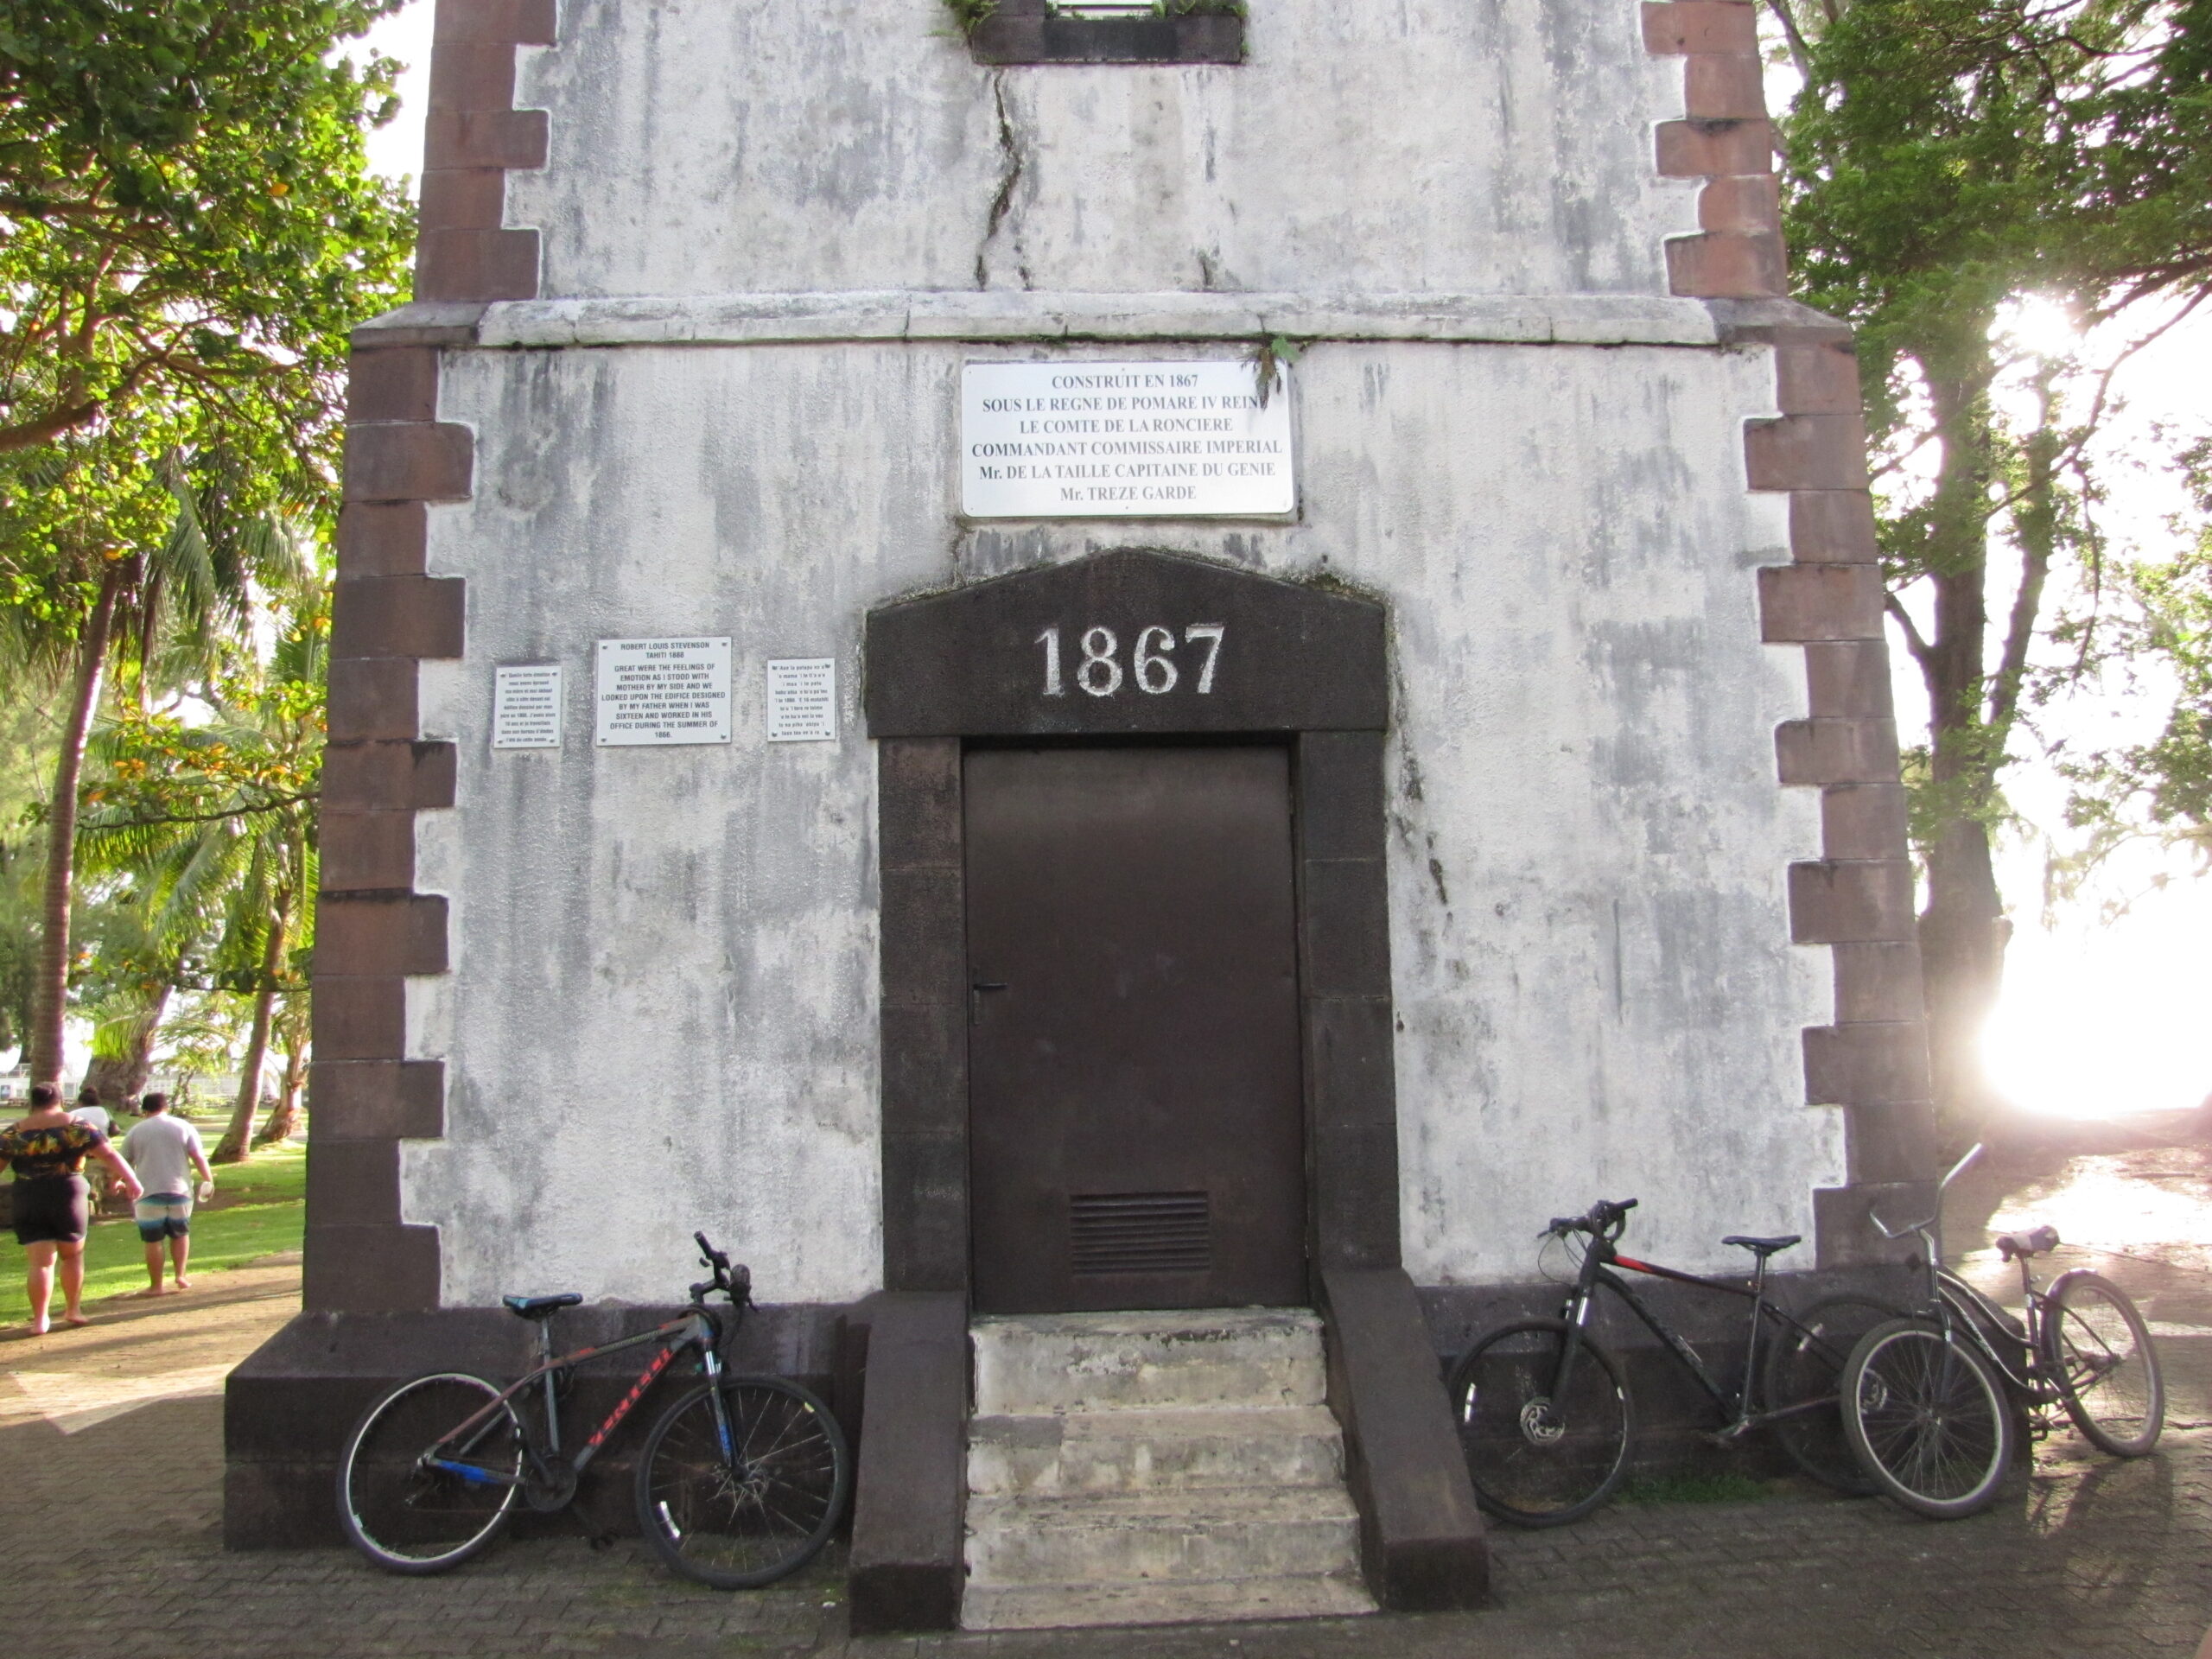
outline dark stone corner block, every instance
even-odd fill
[[[855,1490],[849,1585],[851,1629],[856,1635],[957,1629],[964,1581],[963,1551],[969,1358],[965,1300],[958,1294],[887,1293],[870,1299],[848,1316],[852,1325],[867,1328],[867,1385]]]
[[[1349,1480],[1360,1512],[1363,1565],[1371,1590],[1383,1607],[1395,1611],[1431,1611],[1480,1606],[1489,1592],[1487,1546],[1418,1296],[1403,1270],[1325,1268],[1319,1275],[1327,1344],[1329,1404],[1344,1427]]]

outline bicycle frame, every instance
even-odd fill
[[[552,1478],[550,1461],[561,1458],[560,1426],[556,1387],[559,1378],[587,1360],[664,1341],[626,1395],[588,1438],[566,1472],[579,1475],[591,1464],[613,1433],[681,1351],[696,1347],[709,1379],[721,1376],[721,1325],[715,1315],[701,1305],[649,1332],[559,1356],[552,1356],[550,1322],[539,1324],[541,1363],[427,1449],[421,1462],[474,1484],[524,1484],[531,1476],[516,1477],[463,1461],[503,1409],[542,1379],[545,1430],[543,1449],[525,1430],[523,1446],[533,1477]],[[730,1453],[731,1438],[718,1393],[714,1396],[717,1426],[725,1457]]]
[[[1765,1413],[1751,1411],[1764,1331],[1770,1319],[1802,1331],[1795,1320],[1764,1296],[1768,1260],[1761,1255],[1748,1284],[1695,1274],[1619,1255],[1610,1240],[1592,1233],[1577,1282],[1563,1305],[1561,1319],[1579,1329],[1587,1330],[1594,1312],[1598,1288],[1608,1289],[1630,1309],[1713,1401],[1726,1422],[1720,1435],[1731,1440],[1751,1429],[1793,1415],[1820,1409],[1833,1402],[1807,1402]],[[1666,1325],[1611,1268],[1616,1265],[1636,1273],[1751,1300],[1742,1384],[1732,1394],[1712,1373],[1688,1342]],[[1551,1398],[1562,1399],[1580,1344],[1567,1344],[1563,1348]]]
[[[1924,1271],[1927,1287],[1924,1304],[1950,1341],[1968,1340],[2031,1404],[2045,1405],[2059,1398],[2042,1361],[2046,1298],[2037,1283],[2027,1256],[2018,1257],[2024,1299],[2023,1314],[2016,1317],[1942,1263],[1942,1197],[1954,1180],[1980,1157],[1984,1148],[1979,1143],[1967,1151],[1938,1184],[1936,1213],[1923,1222],[1891,1228],[1870,1211],[1869,1218],[1885,1236],[1895,1239],[1911,1234],[1919,1239],[1923,1255],[1914,1264]],[[2001,1332],[2012,1353],[2001,1352],[1991,1332]]]

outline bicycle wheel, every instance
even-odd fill
[[[1858,1342],[1843,1370],[1840,1396],[1845,1430],[1864,1467],[1886,1496],[1912,1511],[1934,1519],[1962,1518],[1993,1503],[2013,1454],[2013,1417],[1998,1376],[1980,1353],[1931,1321],[1900,1318],[1876,1325]]]
[[[352,1542],[374,1563],[391,1572],[420,1575],[443,1571],[482,1551],[505,1523],[516,1499],[524,1458],[520,1422],[493,1383],[466,1374],[443,1373],[418,1377],[391,1390],[368,1408],[349,1437],[338,1472],[338,1507],[342,1526]],[[425,1452],[487,1406],[497,1407],[469,1437],[444,1450],[446,1459],[476,1473],[423,1467]]]
[[[1476,1497],[1484,1510],[1503,1520],[1531,1528],[1561,1524],[1589,1514],[1609,1497],[1624,1475],[1633,1427],[1632,1406],[1623,1370],[1615,1357],[1581,1332],[1558,1319],[1533,1319],[1510,1324],[1484,1335],[1456,1362],[1448,1376],[1448,1395]],[[1551,1394],[1562,1353],[1573,1344],[1573,1358],[1564,1396],[1554,1401]]]
[[[2151,1451],[2160,1435],[2164,1408],[2163,1378],[2147,1327],[2132,1300],[2116,1286],[2094,1273],[2079,1269],[2062,1274],[2051,1287],[2043,1331],[2044,1363],[2072,1421],[2092,1443],[2113,1456],[2139,1458]]]
[[[841,1516],[851,1483],[850,1458],[842,1430],[827,1407],[804,1387],[780,1378],[738,1376],[701,1386],[675,1401],[652,1427],[639,1465],[636,1493],[640,1529],[671,1567],[701,1582],[725,1589],[762,1586],[799,1568],[819,1551]]]
[[[1846,1434],[1840,1407],[1840,1377],[1853,1347],[1872,1327],[1900,1316],[1897,1310],[1866,1296],[1841,1294],[1816,1301],[1782,1330],[1770,1351],[1764,1380],[1766,1408],[1774,1411],[1818,1406],[1775,1419],[1772,1427],[1785,1452],[1804,1472],[1834,1490],[1853,1496],[1872,1496],[1881,1489],[1866,1472]]]

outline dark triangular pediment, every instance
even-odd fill
[[[866,639],[866,715],[871,737],[1058,735],[1384,729],[1389,719],[1384,610],[1376,601],[1179,555],[1123,549],[887,605],[869,613]]]

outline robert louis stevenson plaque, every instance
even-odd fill
[[[834,658],[773,659],[766,663],[767,712],[766,737],[770,742],[833,741],[838,737]]]
[[[495,670],[493,747],[496,750],[560,748],[562,741],[563,672],[560,664],[499,665]]]
[[[601,747],[724,743],[731,742],[731,641],[729,637],[598,641],[597,655],[595,742]]]
[[[1253,361],[970,363],[963,369],[962,458],[963,512],[971,518],[1268,516],[1295,511],[1287,370],[1281,367],[1263,406]]]

